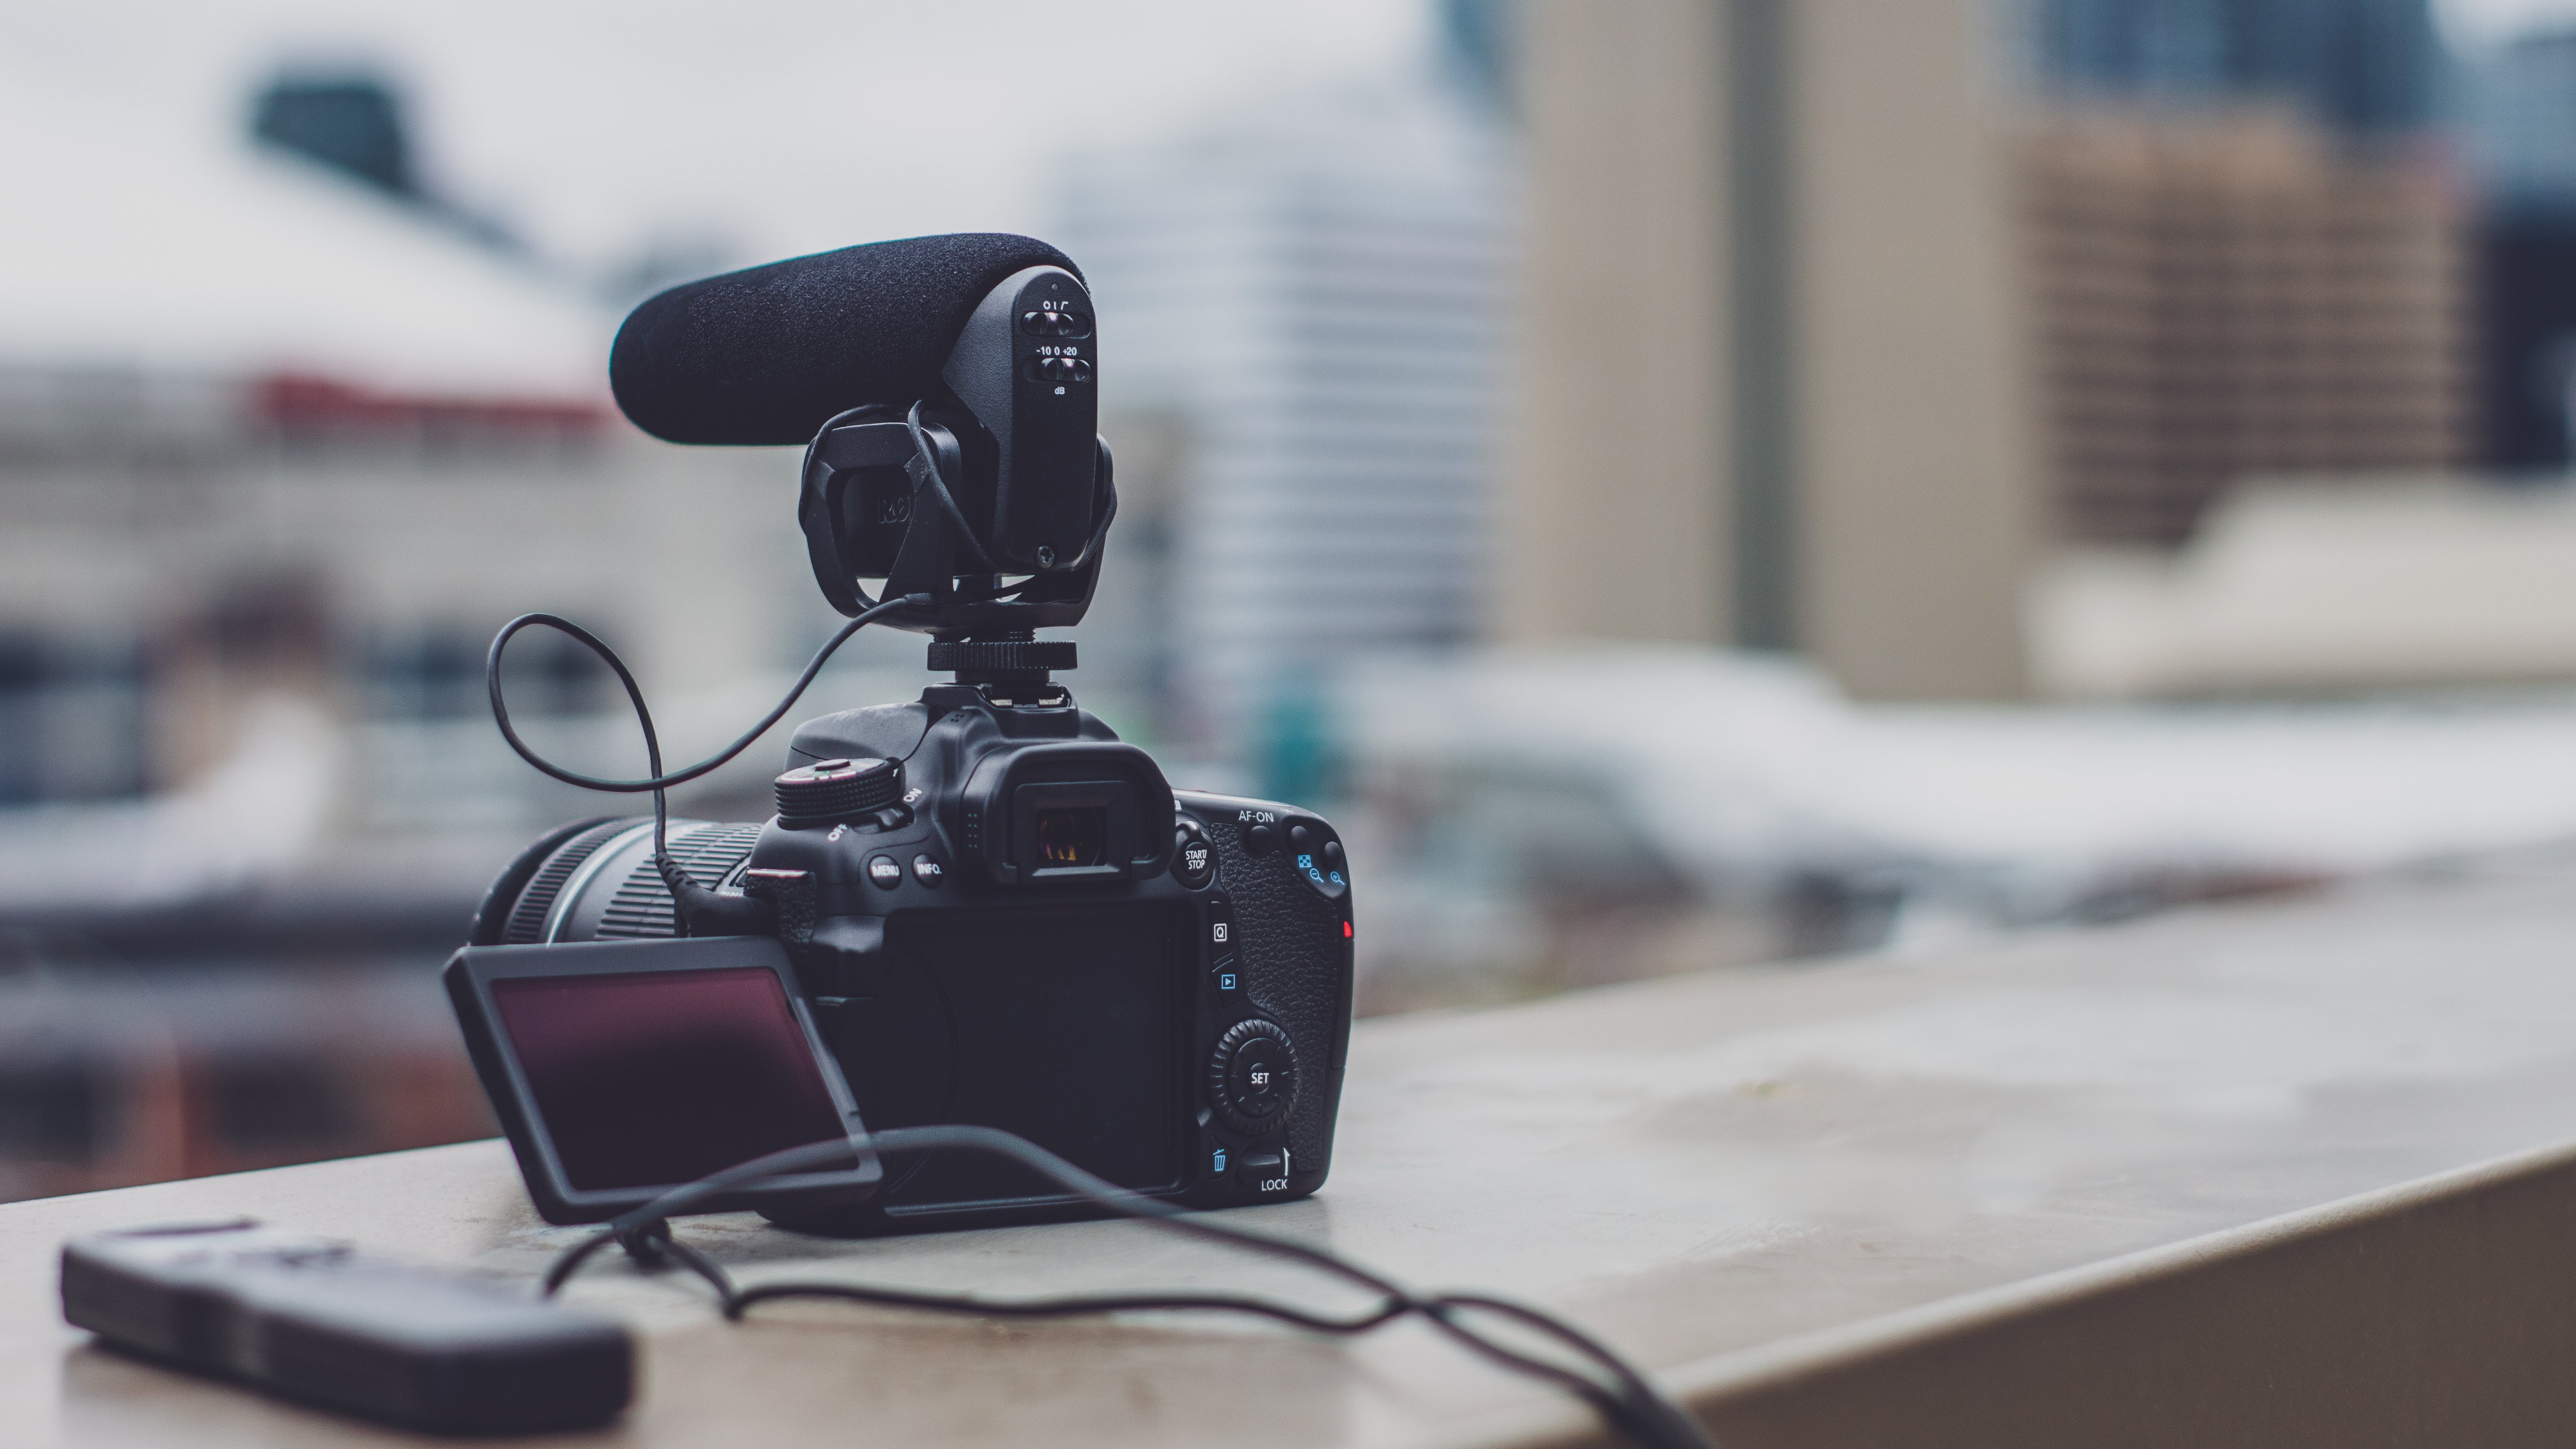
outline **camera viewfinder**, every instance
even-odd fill
[[[1107,810],[1101,805],[1042,809],[1034,813],[1035,845],[1042,869],[1084,868],[1105,864],[1108,831]]]

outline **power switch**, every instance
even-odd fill
[[[1287,1151],[1249,1151],[1238,1158],[1235,1169],[1239,1183],[1246,1189],[1257,1193],[1274,1194],[1287,1192],[1290,1169]]]

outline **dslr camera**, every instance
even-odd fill
[[[1075,666],[1075,646],[1038,635],[1079,621],[1092,597],[1116,500],[1109,449],[1097,436],[1098,322],[1085,282],[1052,248],[1017,238],[930,238],[858,248],[694,284],[646,302],[620,333],[621,355],[763,289],[762,272],[861,281],[913,266],[907,307],[947,286],[952,315],[930,322],[936,373],[814,389],[798,511],[818,586],[841,613],[926,634],[932,682],[917,700],[828,714],[795,728],[765,821],[594,819],[540,837],[499,874],[447,979],[476,1059],[543,1216],[558,1222],[605,1219],[673,1185],[772,1149],[846,1131],[854,1147],[847,1170],[765,1185],[732,1198],[794,1228],[880,1234],[1091,1215],[1086,1204],[1010,1162],[934,1154],[879,1164],[865,1146],[867,1130],[961,1122],[1012,1132],[1119,1186],[1194,1209],[1280,1201],[1312,1194],[1328,1176],[1352,1008],[1350,870],[1332,825],[1293,805],[1173,788],[1152,756],[1082,709],[1056,674]],[[620,355],[620,402],[648,431],[716,441],[635,398],[687,393],[685,365]],[[758,979],[741,993],[716,980],[730,970]]]

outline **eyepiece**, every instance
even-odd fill
[[[1104,864],[1107,851],[1108,813],[1105,806],[1081,806],[1036,810],[1034,817],[1035,847],[1043,868],[1087,868]]]

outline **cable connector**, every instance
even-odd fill
[[[776,934],[777,914],[768,901],[753,896],[723,893],[700,884],[666,851],[657,851],[653,861],[674,902],[676,934],[690,938]]]
[[[657,1218],[645,1222],[618,1229],[615,1236],[619,1247],[644,1271],[659,1271],[668,1265],[670,1256],[667,1250],[671,1245],[671,1231],[667,1219]]]

